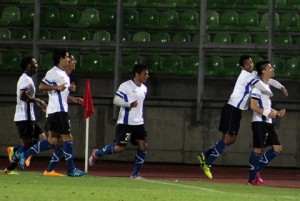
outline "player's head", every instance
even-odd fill
[[[264,70],[272,69],[274,70],[271,65],[270,63],[271,62],[267,60],[263,60],[258,62],[255,64],[255,66],[258,76],[261,76],[262,75]]]
[[[65,68],[69,65],[69,54],[66,48],[58,48],[53,51],[52,60],[53,58],[53,63],[55,66],[59,66]]]
[[[241,67],[243,69],[249,72],[252,72],[254,68],[253,62],[250,55],[242,55],[239,60],[239,64]]]
[[[36,59],[33,57],[23,57],[21,61],[20,65],[23,71],[27,72],[28,75],[32,75],[35,74],[38,66]]]
[[[133,72],[133,78],[137,78],[140,83],[145,83],[149,77],[148,67],[144,64],[135,64],[133,68],[132,74]]]
[[[69,64],[66,70],[67,74],[70,74],[75,68],[77,62],[73,54],[69,52]]]

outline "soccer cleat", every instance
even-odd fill
[[[260,173],[258,171],[256,174],[256,181],[260,183],[261,184],[265,183],[264,182],[262,178],[261,177]]]
[[[66,176],[63,174],[58,173],[53,170],[49,172],[46,170],[45,170],[43,174],[45,176]]]
[[[3,174],[10,175],[19,175],[19,173],[15,171],[11,170],[7,170],[7,169],[6,167],[3,171]]]
[[[95,163],[99,158],[96,154],[96,151],[98,151],[98,149],[94,149],[92,152],[91,156],[89,158],[88,163],[89,161],[89,166],[93,166]]]
[[[80,177],[87,174],[87,172],[86,171],[82,171],[76,168],[74,168],[72,172],[68,172],[68,176],[73,177]]]
[[[134,175],[130,176],[130,179],[138,179],[136,180],[145,179],[143,177],[138,174],[139,175]]]
[[[200,165],[201,167],[204,163],[205,165],[206,159],[206,158],[203,152],[202,152],[198,155],[198,159],[200,163]]]
[[[250,182],[248,182],[248,185],[259,186],[261,185],[260,181],[259,183],[256,179]]]
[[[14,153],[14,147],[10,146],[8,147],[7,148],[7,153],[9,161],[10,162],[12,162],[12,160]]]
[[[212,174],[210,169],[211,167],[211,165],[207,165],[206,163],[206,159],[204,154],[203,152],[198,155],[198,159],[200,163],[200,166],[206,176],[210,179],[212,179]]]
[[[25,164],[26,158],[24,157],[24,153],[22,152],[21,151],[18,155],[18,163],[21,170],[24,171],[25,169]]]
[[[30,163],[32,156],[30,156],[26,159],[25,163],[26,167],[29,167],[30,165]]]
[[[211,165],[209,165],[203,164],[202,167],[201,167],[205,175],[210,179],[212,179],[212,174],[210,169],[211,167]]]

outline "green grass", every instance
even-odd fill
[[[0,201],[10,201],[51,201],[67,201],[71,200],[82,201],[88,201],[92,200],[103,201],[200,201],[198,200],[213,201],[223,200],[230,201],[277,201],[288,200],[295,201],[300,199],[300,189],[279,188],[259,186],[261,187],[233,184],[225,184],[195,181],[154,180],[134,180],[127,178],[85,176],[80,178],[62,177],[48,177],[44,176],[39,172],[21,172],[20,175],[4,175],[0,172]]]

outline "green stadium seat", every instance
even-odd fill
[[[21,8],[21,13],[20,24],[32,25],[34,20],[34,8],[32,7],[26,7],[22,9]]]
[[[77,8],[73,7],[68,7],[64,9],[61,13],[61,19],[64,19],[65,24],[68,25],[76,24],[76,26],[79,22],[80,15],[80,11]]]
[[[2,13],[0,20],[0,24],[12,24],[10,25],[16,24],[20,22],[20,9],[18,7],[14,6],[8,6],[3,8]]]
[[[82,62],[82,66],[79,71],[81,72],[88,73],[99,73],[104,72],[104,69],[102,67],[102,56],[97,53],[91,53],[84,56],[83,55]]]
[[[284,77],[285,75],[285,62],[283,58],[274,56],[272,61],[272,65],[275,70],[275,77]]]
[[[177,11],[175,10],[167,10],[163,12],[160,15],[159,26],[162,28],[173,28],[177,26],[178,25],[179,15]]]
[[[275,3],[275,8],[280,9],[286,9],[287,8],[286,4],[286,0],[276,0]]]
[[[186,57],[183,61],[183,65],[182,74],[185,75],[196,75],[198,74],[199,62],[199,56],[197,55],[193,55]]]
[[[198,0],[186,0],[185,5],[185,7],[192,8],[200,8],[200,1]]]
[[[127,41],[125,42],[132,41],[132,37],[130,33],[126,31],[125,31],[121,34],[123,34],[121,40],[122,41],[124,42]],[[116,41],[116,34],[114,34],[112,40],[112,41]]]
[[[45,53],[47,54],[42,54],[41,64],[39,66],[38,70],[42,72],[46,72],[47,71],[54,66],[53,60],[52,57],[52,53]]]
[[[260,21],[260,25],[258,29],[258,31],[265,31],[269,30],[269,22],[270,24],[269,13],[267,12],[263,14]],[[275,30],[279,30],[280,22],[279,18],[279,14],[275,12],[274,26]]]
[[[183,29],[196,30],[194,29],[198,30],[199,28],[199,15],[196,11],[192,10],[187,10],[185,11],[179,15],[179,27],[177,27]]]
[[[274,37],[274,43],[277,44],[292,44],[293,42],[292,43],[292,39],[291,35],[283,33],[283,34],[278,35]]]
[[[239,25],[245,27],[249,30],[250,30],[254,27],[255,28],[259,27],[259,16],[257,12],[255,11],[248,11],[244,13],[240,16],[240,21]]]
[[[226,3],[226,0],[208,0],[207,3],[207,8],[211,9],[212,8],[223,8]]]
[[[165,32],[160,32],[156,33],[154,36],[153,34],[152,41],[159,42],[171,42],[171,38],[170,34],[169,34]]]
[[[96,4],[99,6],[105,6],[110,7],[118,5],[117,4],[117,0],[108,0],[110,1],[106,0],[93,0],[98,3]],[[91,0],[86,0],[89,1]]]
[[[60,5],[77,6],[76,5],[78,4],[78,0],[59,0],[58,3]],[[63,17],[62,19],[64,19]]]
[[[123,64],[121,68],[121,72],[124,74],[132,74],[132,69],[135,64],[142,63],[143,60],[141,56],[137,54],[130,54],[126,56],[125,56],[123,60]]]
[[[6,40],[11,39],[11,33],[10,29],[4,27],[0,27],[0,40]]]
[[[141,13],[140,14],[139,23],[139,27],[144,28],[154,28],[158,26],[159,19],[159,15],[158,11],[157,11],[153,9],[147,9]]]
[[[44,10],[41,10],[41,25],[44,26],[60,26],[64,23],[61,21],[60,20],[60,14],[59,10],[55,7],[49,7],[51,6],[44,8]]]
[[[28,40],[32,39],[32,35],[30,30],[26,29],[20,29],[16,31],[14,38],[24,40]]]
[[[287,60],[286,64],[285,68],[286,66],[285,73],[286,71],[286,76],[292,78],[299,78],[300,76],[300,59],[298,58],[292,58],[288,60]]]
[[[299,14],[295,11],[289,11],[291,12],[286,12],[280,16],[280,30],[289,31],[300,31],[299,24]]]
[[[40,0],[41,5],[58,5],[59,0]]]
[[[252,40],[250,34],[246,33],[238,33],[238,34],[234,36],[233,41],[233,43],[237,44],[241,44],[252,43]]]
[[[102,67],[104,71],[105,69],[105,72],[110,73],[114,72],[115,64],[115,56],[114,54],[110,54],[106,56],[103,56],[102,59]]]
[[[230,34],[226,33],[218,32],[220,33],[216,33],[216,35],[214,37],[213,42],[216,43],[231,43],[231,39],[232,41]]]
[[[151,38],[149,33],[145,31],[139,31],[141,32],[136,32],[133,36],[133,37],[132,41],[137,42],[147,42],[151,41]]]
[[[109,32],[107,31],[98,31],[94,33],[92,39],[93,41],[97,41],[106,42],[111,41],[111,36]]]
[[[182,33],[178,32],[180,33],[175,33],[175,35],[173,37],[172,41],[175,42],[191,42],[191,38],[189,34],[187,33]]]
[[[124,0],[123,2],[123,6],[126,7],[136,7],[138,4],[138,0]]]
[[[146,57],[146,65],[149,67],[150,73],[154,73],[156,74],[161,69],[162,65],[162,60],[160,56],[161,55],[156,54],[152,54]]]
[[[216,11],[208,10],[206,13],[206,26],[208,30],[212,30],[220,28],[219,27],[219,15]]]
[[[241,70],[240,68],[239,61],[239,57],[237,56],[230,56],[232,57],[228,57],[224,59],[224,67],[223,72],[222,72],[224,76],[230,77],[234,77],[238,76]]]
[[[20,64],[22,56],[22,54],[18,51],[14,50],[10,50],[6,52],[2,52],[2,63],[3,61],[2,69],[8,71],[14,71],[16,70],[21,71]]]
[[[113,9],[105,9],[102,13],[100,23],[99,21],[100,26],[108,27],[110,28],[114,28],[116,27],[117,11]]]
[[[300,1],[298,0],[286,0],[286,6],[294,9],[299,9],[300,7]]]
[[[39,38],[43,40],[50,40],[51,39],[51,35],[49,31],[46,29],[40,29]]]
[[[53,39],[56,40],[69,40],[71,39],[71,35],[69,31],[65,30],[59,30],[53,33]]]
[[[194,43],[200,43],[200,38],[199,33],[198,33],[194,35],[192,41]],[[207,32],[205,35],[205,39],[204,43],[208,43],[211,42],[211,38],[209,34]]]
[[[209,57],[206,57],[205,62],[204,74],[207,76],[218,76],[223,74],[224,64],[223,58],[219,56],[213,56]]]
[[[244,8],[253,9],[257,8],[260,9],[264,9],[268,8],[268,0],[245,0],[244,3]]]
[[[260,56],[253,56],[251,57],[254,64],[256,64],[258,62],[263,60],[264,59]]]
[[[89,32],[90,31],[85,30],[81,30],[76,32],[72,35],[72,40],[76,40],[83,41],[91,40],[91,36]]]
[[[255,36],[254,41],[254,43],[261,44],[267,44],[268,42],[268,33],[264,32],[263,33],[259,33]]]
[[[99,11],[95,8],[87,8],[82,11],[81,16],[79,22],[79,26],[87,27],[91,25],[92,25],[96,26],[99,22]]]
[[[174,55],[167,56],[167,57],[163,59],[162,67],[160,71],[158,72],[161,74],[173,75],[177,75],[181,74],[183,66],[183,60],[181,56],[176,54],[172,54]]]
[[[219,28],[222,29],[220,28],[227,30],[240,29],[239,24],[239,16],[237,12],[233,11],[226,11],[221,15],[220,20],[220,24]]]
[[[127,27],[134,27],[139,24],[139,12],[137,10],[133,9],[127,9],[125,10],[124,11],[124,17],[123,22],[126,28]]]

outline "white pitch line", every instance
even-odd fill
[[[183,187],[187,188],[196,189],[204,191],[213,192],[220,193],[224,193],[226,192],[211,189],[199,187],[186,185],[173,183],[163,182],[154,180],[144,179],[140,179],[140,181],[142,181],[156,183],[160,184],[169,185]]]

